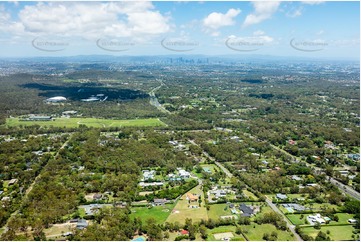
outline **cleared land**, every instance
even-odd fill
[[[76,225],[76,223],[64,223],[60,224],[55,224],[50,227],[51,228],[44,229],[44,232],[47,237],[61,237],[62,235],[63,234],[67,232],[72,232]]]
[[[275,226],[271,224],[264,224],[260,225],[252,223],[251,225],[244,225],[240,226],[245,235],[249,240],[254,241],[262,241],[264,233],[266,233],[270,234],[274,231],[277,232],[277,240],[284,241],[289,241],[294,240],[291,233],[287,232],[288,231],[277,230]]]
[[[150,207],[152,208],[144,207],[135,207],[131,208],[131,212],[130,216],[132,219],[136,217],[141,218],[142,222],[145,223],[149,218],[153,218],[160,224],[164,223],[171,212],[174,206],[174,204],[167,204],[163,206]]]
[[[59,127],[63,127],[72,128],[77,127],[80,125],[85,125],[90,127],[103,128],[112,127],[135,126],[165,126],[165,123],[156,118],[143,119],[121,120],[104,119],[92,118],[56,118],[52,121],[21,121],[17,118],[8,118],[5,125],[10,127],[23,125],[24,126],[30,126],[35,125],[44,126],[51,127],[49,126]]]
[[[220,233],[214,234],[213,235],[216,240],[222,240],[230,238],[233,238],[234,236],[232,232],[228,232],[224,233]]]
[[[354,240],[352,237],[353,233],[351,232],[355,230],[353,226],[349,225],[345,225],[347,226],[321,226],[321,230],[314,229],[313,227],[302,228],[301,230],[306,234],[313,237],[315,239],[320,230],[325,233],[329,232],[331,232],[327,235],[330,236],[331,240],[341,241],[342,240]]]
[[[199,186],[198,186],[189,191],[191,192],[189,193],[196,194],[201,194],[202,204],[201,202],[201,207],[197,208],[189,208],[189,204],[187,199],[186,198],[186,194],[182,195],[182,196],[178,201],[172,212],[169,216],[166,221],[169,222],[173,222],[173,223],[177,221],[182,224],[184,224],[186,218],[191,218],[193,222],[197,222],[201,221],[201,219],[207,220],[208,218],[207,211],[205,207],[203,190],[201,190]],[[191,205],[198,205],[198,202],[192,202]]]
[[[215,205],[210,205],[210,210],[208,212],[208,217],[215,220],[220,218],[220,216],[223,216],[232,215],[231,209],[229,208],[227,204],[213,204]]]

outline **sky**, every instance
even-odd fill
[[[1,1],[0,6],[0,57],[63,56],[88,55],[117,55],[121,56],[144,55],[171,55],[175,54],[190,55],[261,55],[360,60],[360,3],[356,1],[349,2],[293,1],[284,2],[272,1],[185,1],[151,1],[79,2],[63,1],[43,2]]]

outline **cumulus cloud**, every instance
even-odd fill
[[[163,15],[158,11],[155,10],[151,2],[143,1],[141,2],[89,2],[85,3],[81,2],[55,2],[45,3],[41,2],[35,5],[28,5],[19,11],[19,20],[16,22],[11,22],[7,15],[0,14],[0,22],[5,21],[17,27],[17,31],[23,30],[24,34],[37,35],[56,35],[74,37],[81,37],[89,39],[101,38],[105,36],[114,37],[135,37],[145,35],[155,35],[165,33],[170,31],[169,18]],[[7,32],[14,31],[13,28],[7,27]]]
[[[239,36],[231,35],[226,39],[226,43],[232,45],[237,44],[240,46],[244,46],[253,47],[257,46],[258,47],[273,43],[274,43],[274,39],[270,36],[269,36],[264,32],[260,30],[257,31],[253,32],[254,33],[250,36]]]
[[[242,11],[239,9],[235,9],[231,8],[225,14],[217,12],[214,12],[210,14],[205,18],[202,20],[203,24],[206,33],[210,33],[211,35],[215,36],[219,35],[218,29],[225,26],[231,26],[235,24],[234,18]]]
[[[276,1],[268,2],[260,2],[256,1],[258,2],[252,2],[254,8],[254,12],[248,15],[247,16],[243,24],[243,28],[252,25],[257,24],[263,21],[272,17],[272,16],[277,10],[280,4],[280,2],[274,2]]]

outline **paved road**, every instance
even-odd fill
[[[223,172],[230,178],[234,177],[233,176],[233,174],[226,168],[220,163],[216,161],[215,164],[221,169],[222,169]]]
[[[330,182],[335,185],[341,190],[348,194],[350,196],[360,201],[360,193],[351,188],[350,186],[346,185],[345,185],[331,177],[327,176],[327,180],[328,178]]]
[[[333,178],[328,176],[326,176],[326,179],[329,180],[332,184],[336,185],[339,189],[355,199],[360,200],[360,193],[356,191],[351,187],[347,185],[345,185]],[[297,160],[296,157],[284,150],[276,146],[271,144],[271,147],[291,157],[291,161],[294,162]],[[310,165],[306,163],[307,166],[313,169],[319,174],[324,174],[324,172],[321,168],[313,166]]]
[[[163,85],[166,85],[162,82],[164,81],[159,80],[160,84],[160,86],[154,88],[148,93],[150,96],[150,104],[154,106],[162,112],[164,113],[171,114],[171,112],[164,108],[159,102],[156,96],[155,97],[155,92],[160,89]]]
[[[287,218],[279,209],[275,204],[273,204],[271,200],[267,197],[266,201],[267,203],[273,210],[274,211],[279,214],[283,217],[287,224],[287,226],[294,235],[297,240],[299,241],[303,241],[303,239],[299,236],[295,230],[295,226],[291,224]]]

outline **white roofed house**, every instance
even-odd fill
[[[324,218],[319,214],[315,214],[317,215],[310,215],[307,217],[310,222],[311,225],[315,224],[313,223],[325,224],[326,222]]]
[[[279,193],[277,195],[276,193],[276,198],[282,200],[284,200],[288,198],[287,195]]]
[[[155,176],[155,172],[156,173],[153,169],[152,171],[144,170],[143,173],[143,179],[144,181],[149,180],[153,180]]]
[[[12,185],[16,184],[18,180],[19,179],[11,179],[8,183],[9,186]]]
[[[184,179],[187,178],[189,178],[190,177],[190,173],[182,169],[177,172],[179,172],[179,176]]]
[[[46,102],[52,103],[63,102],[67,100],[65,97],[61,96],[56,96],[54,97],[53,97],[46,99]]]

